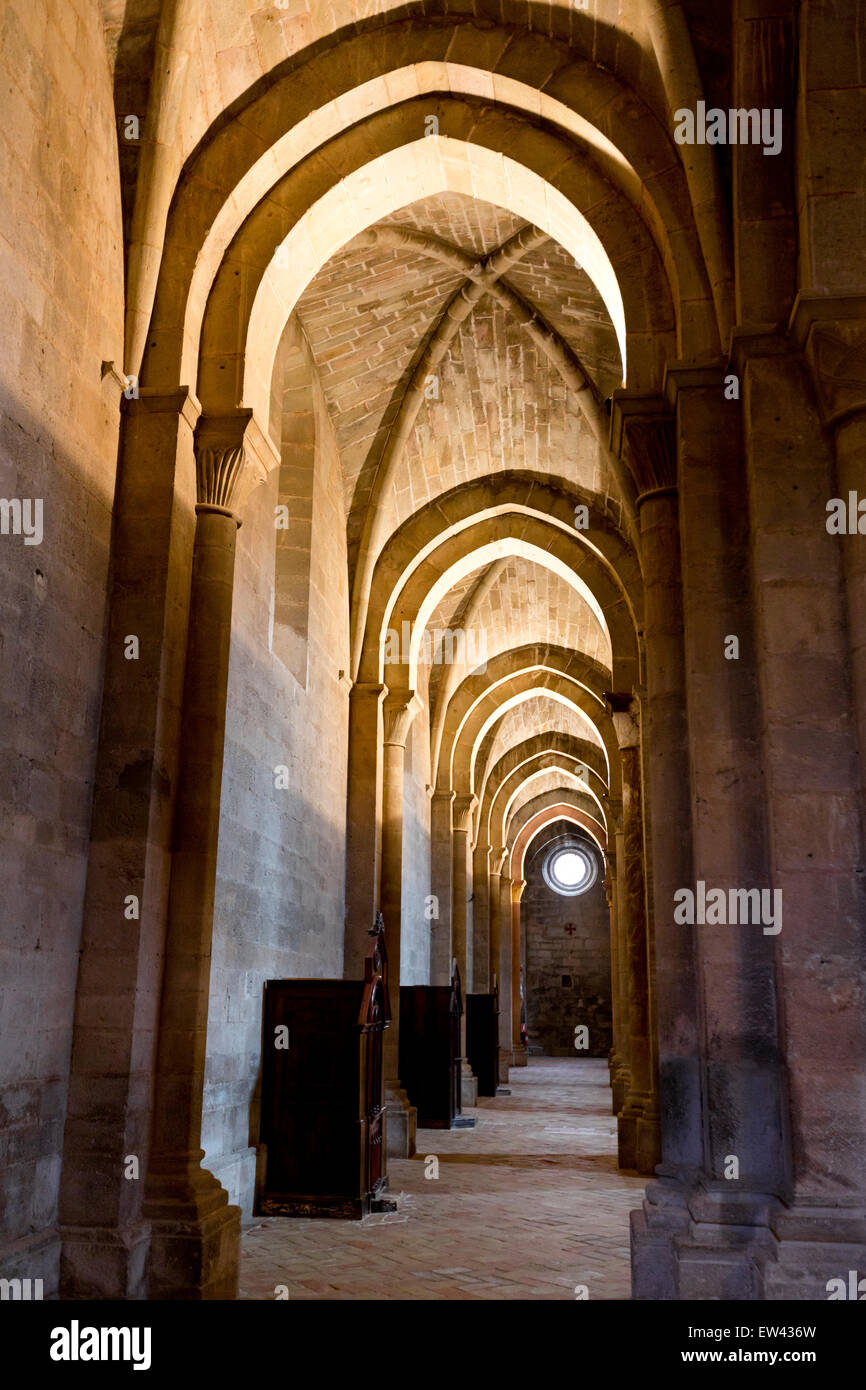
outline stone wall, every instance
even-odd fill
[[[564,897],[548,887],[541,872],[547,850],[541,850],[527,867],[522,909],[526,946],[527,1024],[530,1045],[542,1047],[547,1055],[606,1056],[611,1046],[610,919],[603,884],[603,865],[592,888],[577,897]],[[574,1049],[574,1028],[582,1023],[589,1027],[589,1049],[578,1054]]]
[[[119,422],[119,384],[101,371],[103,361],[122,362],[123,258],[116,133],[109,68],[96,6],[85,0],[11,0],[3,6],[0,34],[0,315],[4,327],[0,371],[0,498],[42,505],[42,543],[27,544],[14,508],[0,538],[0,827],[1,974],[4,985],[0,1018],[0,1115],[5,1142],[0,1175],[0,1270],[5,1276],[44,1277],[46,1298],[56,1281],[56,1213],[105,642],[106,589]]]
[[[258,1126],[263,984],[268,978],[341,977],[343,967],[348,685],[339,675],[348,669],[348,607],[344,515],[335,443],[320,390],[314,384],[313,397],[317,446],[312,505],[312,561],[309,579],[309,643],[305,689],[268,646],[273,599],[275,544],[274,512],[280,483],[276,472],[251,498],[238,539],[211,982],[204,1126],[205,1162],[248,1216],[252,1211]],[[288,788],[275,787],[275,768],[286,767]]]

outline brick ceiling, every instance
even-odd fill
[[[457,334],[438,372],[438,397],[425,401],[386,499],[396,526],[434,496],[470,478],[514,467],[552,472],[557,458],[580,462],[579,481],[594,489],[601,482],[595,447],[576,400],[559,375],[503,307],[485,295]],[[350,549],[354,553],[384,443],[396,417],[413,364],[464,277],[424,251],[370,245],[364,237],[353,239],[311,282],[296,307],[319,372],[341,455]],[[616,336],[600,297],[587,277],[559,247],[548,241],[507,272],[507,280],[570,344],[604,396],[620,381]],[[501,208],[450,192],[420,201],[384,219],[381,225],[405,227],[446,242],[472,257],[489,254],[526,224]]]
[[[477,607],[470,601],[483,571],[478,570],[453,588],[434,612],[430,625],[433,629],[467,625],[484,633],[488,662],[501,653],[533,643],[544,643],[580,651],[607,668],[611,662],[610,643],[585,600],[561,576],[523,557],[513,557],[505,564],[491,589]],[[455,671],[456,684],[468,673],[469,667]],[[431,685],[434,690],[439,680],[439,667],[431,676]]]
[[[475,478],[515,469],[568,478],[591,491],[603,491],[604,474],[596,443],[576,394],[505,306],[485,294],[454,335],[376,507],[391,532],[435,497]],[[372,244],[365,234],[350,241],[310,283],[295,310],[315,361],[340,454],[351,566],[354,561],[376,474],[415,366],[455,294],[467,283],[465,275],[421,248]],[[442,600],[429,622],[433,629],[464,627],[475,632],[470,654],[486,649],[487,658],[536,641],[582,651],[609,669],[611,646],[586,603],[563,579],[527,559],[499,562],[495,581],[484,591],[489,565],[462,578]],[[571,347],[603,398],[620,383],[621,369],[615,333],[600,296],[586,275],[557,244],[548,238],[505,272],[506,281]],[[479,259],[495,251],[527,224],[500,208],[453,192],[419,201],[384,219],[380,225],[410,229]],[[543,696],[511,711],[485,742],[493,760],[515,742],[546,729],[585,735],[585,724],[559,703]],[[429,691],[431,710],[470,670],[436,665],[419,675],[419,689]]]
[[[541,734],[548,733],[565,733],[581,739],[588,739],[586,722],[572,709],[547,695],[538,695],[515,706],[506,712],[495,727],[491,738],[485,741],[477,766],[492,768],[509,749]]]

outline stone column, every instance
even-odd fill
[[[490,954],[491,964],[491,990],[495,974],[500,997],[500,1014],[499,1033],[500,1055],[501,1064],[506,1078],[510,1055],[510,1030],[508,1037],[508,1047],[504,1039],[501,1012],[503,1007],[502,990],[502,905],[502,895],[500,871],[503,861],[503,852],[491,849],[489,865]]]
[[[237,1288],[241,1209],[229,1205],[226,1191],[202,1165],[201,1133],[212,940],[236,537],[240,521],[232,509],[275,462],[274,451],[246,410],[229,417],[201,419],[196,430],[197,504],[172,859],[160,1011],[154,1108],[144,1211],[151,1223],[149,1298],[234,1298]]]
[[[520,1024],[521,946],[521,900],[526,884],[526,880],[512,881],[510,882],[511,904],[511,986],[512,1008],[512,1047],[513,1065],[526,1067],[528,1060],[526,1048],[522,1045],[520,1035]]]
[[[612,1022],[611,1045],[608,1054],[608,1070],[613,1100],[613,1078],[618,1065],[617,1043],[617,1020],[619,1011],[617,970],[618,966],[618,944],[616,938],[616,863],[614,854],[605,851],[604,861],[605,865],[603,885],[609,914],[609,945],[611,984],[611,1018]],[[609,825],[609,834],[612,839],[612,831]],[[618,1113],[618,1109],[614,1109],[614,1114]]]
[[[512,913],[511,880],[507,873],[500,871],[500,903],[499,916],[501,972],[499,982],[500,1010],[500,1036],[501,1058],[507,1081],[507,1068],[514,1065],[512,1023],[513,1004],[512,993],[512,963],[511,922]],[[502,851],[502,869],[508,869],[507,851]]]
[[[170,395],[142,389],[139,399],[124,401],[120,457],[116,490],[107,645],[74,1022],[59,1209],[62,1248],[60,1296],[131,1300],[145,1297],[150,1228],[142,1214],[162,952],[171,861],[171,842],[195,521],[195,469],[193,433],[201,408],[186,388]],[[139,638],[139,659],[126,660],[125,641],[130,634]],[[137,918],[128,920],[123,909],[128,894],[138,899]],[[126,1178],[128,1158],[139,1160],[140,1180]],[[42,1273],[30,1253],[25,1275]]]
[[[416,710],[414,692],[388,694],[383,709],[383,805],[380,904],[385,926],[392,1007],[392,1023],[385,1033],[383,1066],[387,1119],[387,1152],[389,1157],[409,1158],[414,1154],[417,1114],[415,1107],[411,1105],[399,1079],[399,1003],[402,908],[403,829],[405,749],[410,726]]]
[[[465,997],[472,989],[472,964],[467,928],[469,844],[473,811],[478,802],[473,794],[458,794],[454,799],[453,848],[453,896],[452,900],[453,952],[459,968],[464,1000],[464,1012],[461,1019],[461,1099],[464,1106],[477,1106],[477,1081],[472,1072],[466,1057],[466,1024]]]
[[[439,917],[434,921],[431,942],[431,984],[443,986],[449,984],[453,957],[452,938],[452,883],[453,861],[452,838],[452,808],[455,792],[451,789],[434,791],[431,801],[431,891],[437,897]]]
[[[490,934],[490,894],[489,863],[491,848],[488,844],[477,844],[473,853],[472,889],[473,979],[473,991],[480,993],[489,993],[492,989],[492,977],[495,966],[492,960]]]
[[[625,442],[637,489],[645,586],[644,633],[646,661],[646,698],[641,732],[645,743],[654,931],[654,975],[657,994],[659,1080],[662,1108],[662,1173],[678,1179],[684,1171],[699,1169],[703,1155],[702,1092],[694,927],[674,923],[675,892],[693,886],[690,787],[683,636],[682,592],[674,421],[660,398],[615,391],[612,433],[619,447]]]
[[[350,692],[346,851],[346,923],[344,953],[344,979],[360,979],[364,978],[364,960],[369,947],[369,932],[377,912],[381,849],[382,760],[380,755],[382,722],[381,703],[388,687],[375,683],[356,683]],[[385,920],[386,946],[390,956],[393,925]]]
[[[671,1099],[664,1107],[665,1121],[662,1130],[663,1162],[689,1168],[699,1164],[702,1152],[700,1048],[693,930],[674,923],[674,893],[692,883],[689,769],[685,701],[677,501],[676,492],[656,494],[639,501],[645,572],[645,630],[647,677],[648,807],[652,828],[653,881],[659,1065],[661,1085]]]
[[[668,397],[677,410],[684,613],[696,879],[726,892],[770,886],[760,741],[761,717],[754,622],[749,589],[749,524],[739,401],[726,399],[723,369],[670,367],[667,374]],[[759,924],[695,925],[702,1013],[705,1096],[705,1150],[702,1171],[688,1200],[692,1223],[689,1243],[677,1234],[679,1298],[753,1297],[753,1276],[748,1264],[757,1246],[768,1247],[767,1216],[784,1184],[783,1118],[784,1109],[774,936],[764,935]]]
[[[611,921],[611,961],[614,1049],[611,1065],[612,1112],[616,1115],[622,1110],[631,1080],[629,1065],[629,1041],[626,900],[624,835],[622,799],[609,799],[606,805],[608,813],[608,832],[615,845],[615,855],[610,856],[611,871],[614,876]]]
[[[660,1158],[659,1108],[652,1070],[649,1030],[649,967],[644,875],[642,792],[640,770],[640,733],[637,704],[629,698],[612,695],[608,697],[620,752],[623,799],[623,842],[624,870],[623,879],[628,1027],[629,1083],[618,1119],[619,1166],[651,1174]]]
[[[763,711],[762,742],[772,889],[781,895],[781,929],[774,937],[783,1005],[782,1034],[787,1070],[791,1139],[784,1205],[770,1216],[771,1256],[759,1265],[758,1297],[825,1299],[827,1280],[866,1269],[866,1176],[858,1136],[863,1128],[862,1071],[866,1037],[862,999],[854,983],[863,967],[859,941],[866,916],[862,787],[855,711],[850,618],[846,613],[846,588],[856,574],[847,569],[842,536],[828,532],[826,502],[841,494],[830,437],[821,425],[807,362],[784,339],[755,337],[737,344],[745,421],[745,443],[753,558],[752,578]],[[841,382],[850,381],[853,364],[842,365]]]

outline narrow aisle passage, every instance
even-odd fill
[[[510,1070],[511,1096],[480,1101],[475,1129],[418,1132],[418,1152],[412,1160],[390,1160],[391,1195],[401,1196],[397,1213],[370,1216],[363,1221],[265,1219],[253,1222],[242,1240],[241,1299],[273,1299],[276,1285],[286,1285],[291,1299],[574,1299],[576,1285],[585,1285],[590,1299],[624,1299],[630,1296],[628,1212],[640,1203],[646,1179],[616,1172],[616,1121],[610,1110],[607,1064],[601,1059],[532,1058],[527,1068]],[[424,1178],[428,1155],[438,1158],[438,1178]]]

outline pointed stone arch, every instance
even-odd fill
[[[506,848],[508,856],[507,861],[512,881],[520,881],[523,876],[526,851],[533,838],[552,822],[559,819],[569,820],[587,832],[597,845],[603,857],[607,856],[607,837],[603,827],[593,816],[590,809],[580,804],[580,799],[565,789],[560,795],[552,792],[527,803],[513,820],[508,833]]]
[[[398,596],[410,586],[419,608],[424,589],[443,573],[446,560],[471,554],[472,544],[491,544],[502,538],[502,518],[508,518],[509,533],[523,539],[527,536],[584,576],[586,585],[597,593],[596,584],[609,603],[604,613],[632,662],[639,662],[635,635],[643,618],[642,581],[637,556],[600,507],[594,495],[568,484],[558,487],[536,475],[508,472],[495,479],[477,479],[436,499],[409,518],[391,537],[376,561],[370,592],[363,649],[358,655],[358,680],[379,680],[383,633],[393,618]],[[587,505],[590,523],[586,531],[574,529],[575,501]],[[424,566],[421,583],[417,574]]]
[[[435,770],[437,789],[456,788],[458,777],[467,778],[472,747],[481,747],[477,732],[493,714],[514,697],[558,692],[583,713],[594,730],[608,766],[612,795],[619,795],[618,747],[612,723],[603,696],[605,673],[580,653],[543,644],[533,645],[499,655],[491,662],[483,676],[470,676],[455,690],[446,715],[442,741]]]
[[[578,797],[580,806],[608,833],[607,819],[600,799],[585,786],[570,767],[561,765],[556,759],[552,765],[543,765],[540,761],[512,786],[501,809],[501,824],[494,826],[495,844],[507,844],[510,835],[512,824],[529,802],[535,803],[541,797],[560,793],[567,790]]]
[[[500,790],[507,786],[510,779],[536,760],[550,759],[550,765],[555,765],[554,760],[561,759],[561,766],[582,765],[588,768],[598,792],[608,792],[607,770],[599,748],[595,744],[566,733],[553,732],[533,735],[519,744],[513,745],[491,766],[486,769],[484,779],[479,788],[479,803],[476,816],[476,840],[491,843],[490,816]]]
[[[521,555],[557,572],[586,600],[611,651],[613,678],[616,688],[630,688],[639,681],[639,655],[634,627],[620,586],[597,555],[549,521],[513,512],[501,512],[449,536],[414,569],[407,581],[391,594],[381,618],[375,610],[370,614],[359,676],[362,681],[381,679],[392,689],[414,689],[422,633],[440,597],[461,577],[476,570],[484,564],[507,555]],[[404,633],[403,623],[409,623],[409,648],[400,640],[399,661],[393,661],[394,652],[383,646],[386,630]]]
[[[681,215],[689,195],[688,179],[666,125],[667,112],[657,107],[657,88],[647,82],[645,96],[630,87],[636,68],[623,68],[625,80],[616,73],[624,48],[621,33],[601,69],[594,40],[579,55],[573,14],[566,34],[549,40],[533,28],[531,66],[523,60],[519,27],[477,28],[475,16],[452,15],[450,30],[432,17],[387,24],[378,34],[343,35],[342,62],[337,60],[335,40],[289,58],[248,89],[203,137],[188,159],[169,210],[165,174],[149,207],[143,207],[134,247],[130,336],[132,365],[141,361],[147,324],[161,321],[161,293],[187,302],[196,265],[202,278],[193,297],[193,320],[200,315],[215,270],[242,219],[284,173],[369,110],[432,86],[460,91],[460,75],[467,90],[489,94],[495,78],[511,109],[526,110],[565,131],[572,143],[585,142],[605,176],[627,191],[634,204],[664,227],[667,261],[684,261],[680,279],[691,282],[685,296],[691,299],[695,280],[706,279],[703,258],[707,257],[712,285],[726,278],[723,250],[706,248],[702,256],[694,226]],[[151,248],[160,248],[172,274],[157,284],[157,264]],[[185,329],[188,346],[193,345],[197,331],[188,319]],[[669,157],[659,168],[658,146],[668,147]],[[217,232],[215,248],[204,246],[211,228]],[[593,32],[596,20],[587,18],[585,34]],[[358,91],[358,110],[351,109],[352,92]],[[714,209],[700,207],[704,223]],[[354,74],[363,72],[367,80],[359,85]],[[484,66],[473,66],[484,53]]]
[[[565,775],[569,785],[582,783],[577,766],[583,759],[575,759],[558,750],[543,749],[537,752],[500,781],[490,797],[487,807],[487,831],[490,845],[505,844],[506,834],[505,827],[513,811],[516,798],[528,781],[545,771],[554,770]],[[603,790],[598,790],[590,784],[586,789],[585,796],[596,805],[596,814],[607,828],[607,816],[601,799],[609,794]],[[478,825],[483,825],[483,802]],[[589,751],[593,745],[584,744]],[[565,739],[565,735],[558,735],[559,739]],[[592,750],[591,756],[599,750]]]

